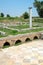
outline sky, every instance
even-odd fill
[[[34,0],[0,0],[0,14],[1,12],[5,14],[4,15],[10,14],[8,15],[16,17],[14,16],[21,16],[24,12],[28,11],[26,12],[29,12],[29,9],[27,8],[32,7],[32,16],[38,16],[38,14],[36,10],[36,8],[34,8],[33,4]]]

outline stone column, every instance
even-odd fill
[[[29,7],[29,17],[30,25],[30,29],[32,29],[32,7]]]

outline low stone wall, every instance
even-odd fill
[[[14,36],[10,36],[2,38],[0,38],[0,48],[2,48],[7,41],[10,45],[11,46],[12,46],[17,42],[15,41],[20,40],[22,43],[26,41],[25,40],[28,38],[31,40],[33,40],[36,36],[39,40],[40,36],[41,33],[37,32],[35,33],[33,33],[21,34]]]

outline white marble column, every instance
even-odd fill
[[[30,25],[30,29],[32,29],[32,7],[30,7],[29,10],[29,17]]]

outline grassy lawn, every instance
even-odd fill
[[[29,22],[28,24],[24,24],[16,26],[9,26],[9,28],[20,29],[18,30],[22,29],[29,28]],[[41,23],[35,22],[31,23],[34,25],[31,26],[36,27],[42,27],[43,25],[43,23],[39,22]]]
[[[0,38],[2,37],[6,37],[1,35],[0,34]]]
[[[34,29],[22,31],[18,32],[19,34],[23,34],[27,33],[36,32],[43,31],[43,28],[38,28],[40,29]]]
[[[15,26],[10,26],[10,28],[18,29],[22,29],[29,28],[29,24],[21,24],[23,25]]]
[[[21,29],[29,28],[29,24],[23,24],[18,26],[9,26],[9,28],[19,29],[20,30],[19,32],[17,30],[10,30],[10,29],[6,29],[6,28],[0,28],[0,31],[6,32],[6,36],[10,35],[25,34],[25,33],[30,33],[30,32],[39,32],[39,31],[43,31],[43,28],[40,28],[38,29],[38,28],[37,29],[25,30],[24,31],[21,31]],[[6,22],[10,23],[9,22],[14,22],[14,19],[15,21],[25,22],[25,20],[21,18],[18,18],[16,17],[16,18],[12,18],[11,16],[10,18],[0,18],[0,22],[3,22],[4,20],[6,20]],[[43,18],[35,18],[33,19],[33,27],[40,27],[43,26]],[[0,37],[4,37],[1,34]],[[10,21],[8,22],[8,20]],[[27,20],[26,22],[28,22]]]
[[[11,30],[4,28],[0,28],[1,31],[6,32],[6,35],[14,35],[19,31],[15,30]]]
[[[11,30],[4,28],[5,29],[1,28],[0,29],[0,30],[6,32],[6,37],[8,35],[12,35],[23,34],[32,32],[36,32],[43,31],[43,28],[34,29],[21,31],[18,32],[17,30]],[[3,37],[1,34],[0,37]]]

